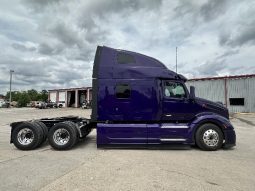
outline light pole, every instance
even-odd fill
[[[177,51],[178,47],[176,47],[176,74],[177,72]]]
[[[11,104],[12,98],[11,93],[12,79],[12,73],[14,73],[14,70],[10,70],[10,94],[9,101]]]

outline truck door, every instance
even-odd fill
[[[177,81],[163,80],[162,83],[162,107],[161,105],[162,110],[161,123],[159,124],[152,124],[148,125],[148,144],[161,144],[168,143],[185,142],[189,129],[188,122],[194,117],[196,108],[195,104],[188,99],[188,93],[186,88],[183,83]]]
[[[185,85],[183,83],[176,81],[172,81],[164,80],[162,84],[163,91],[162,92],[162,115],[161,117],[162,121],[182,123],[186,123],[188,122],[195,116],[197,108],[196,109],[196,104],[189,100],[188,96],[188,92]]]

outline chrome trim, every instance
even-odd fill
[[[66,129],[62,128],[61,128],[59,129],[58,129],[54,132],[53,137],[54,142],[58,145],[60,145],[58,146],[64,145],[68,143],[70,139],[70,135],[68,131]]]
[[[24,128],[20,130],[17,135],[18,142],[22,145],[28,145],[34,141],[34,134],[32,130],[28,128]]]
[[[219,136],[217,132],[216,131],[212,129],[208,129],[208,130],[204,132],[203,139],[204,143],[208,146],[209,146],[213,147],[218,145],[219,140]]]
[[[177,141],[186,141],[186,139],[178,138],[180,139],[176,138],[162,138],[164,139],[160,139],[160,141],[170,141],[168,142]]]
[[[180,126],[176,125],[164,125],[166,126],[161,126],[161,128],[167,128],[171,129],[173,128],[186,129],[190,127],[186,125],[178,125]]]

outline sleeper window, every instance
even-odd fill
[[[125,64],[136,63],[135,60],[135,58],[131,55],[124,53],[118,53],[117,56],[117,62],[120,64]]]
[[[127,84],[119,84],[121,85],[117,85],[116,88],[116,97],[120,99],[126,99],[130,97],[131,91],[130,86]]]

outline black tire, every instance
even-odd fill
[[[195,136],[196,144],[200,149],[207,151],[215,151],[221,148],[223,144],[223,134],[221,130],[218,126],[215,125],[210,123],[206,123],[206,124],[201,125],[196,132]]]
[[[64,106],[61,104],[60,103],[59,108],[62,108]]]
[[[43,134],[43,139],[42,143],[45,142],[46,138],[47,139],[48,132],[48,128],[43,122],[39,121],[35,120],[37,121],[32,121],[37,124],[42,128]]]
[[[75,123],[71,121],[66,121],[62,122],[72,126],[76,131],[77,137],[76,142],[80,141],[79,140],[79,136],[80,138],[79,132],[77,128]]]
[[[67,150],[72,148],[78,140],[78,137],[76,127],[75,127],[71,124],[66,122],[62,122],[54,125],[50,130],[48,134],[48,139],[49,143],[54,149],[59,150]],[[62,140],[64,139],[68,140],[66,142],[61,144],[57,139],[59,139],[58,138]],[[57,135],[58,133],[57,131],[63,131],[63,133],[59,133],[59,136]],[[60,137],[63,135],[65,137]],[[67,137],[69,138],[66,138]]]
[[[44,131],[42,127],[40,126],[41,125],[34,121],[29,122],[31,123],[37,128],[39,133],[40,133],[40,139],[38,145],[35,147],[40,147],[42,143],[43,143],[45,139],[44,140],[45,136]]]
[[[39,127],[31,122],[23,122],[21,123],[15,127],[12,133],[12,138],[13,142],[16,147],[17,148],[21,150],[31,150],[36,148],[42,141],[43,137],[43,133],[41,128],[37,128]],[[20,132],[24,131],[27,129],[31,132],[27,133],[26,132],[26,136],[30,137],[31,138],[31,142],[27,144],[26,143],[22,143],[22,138],[18,136]]]

